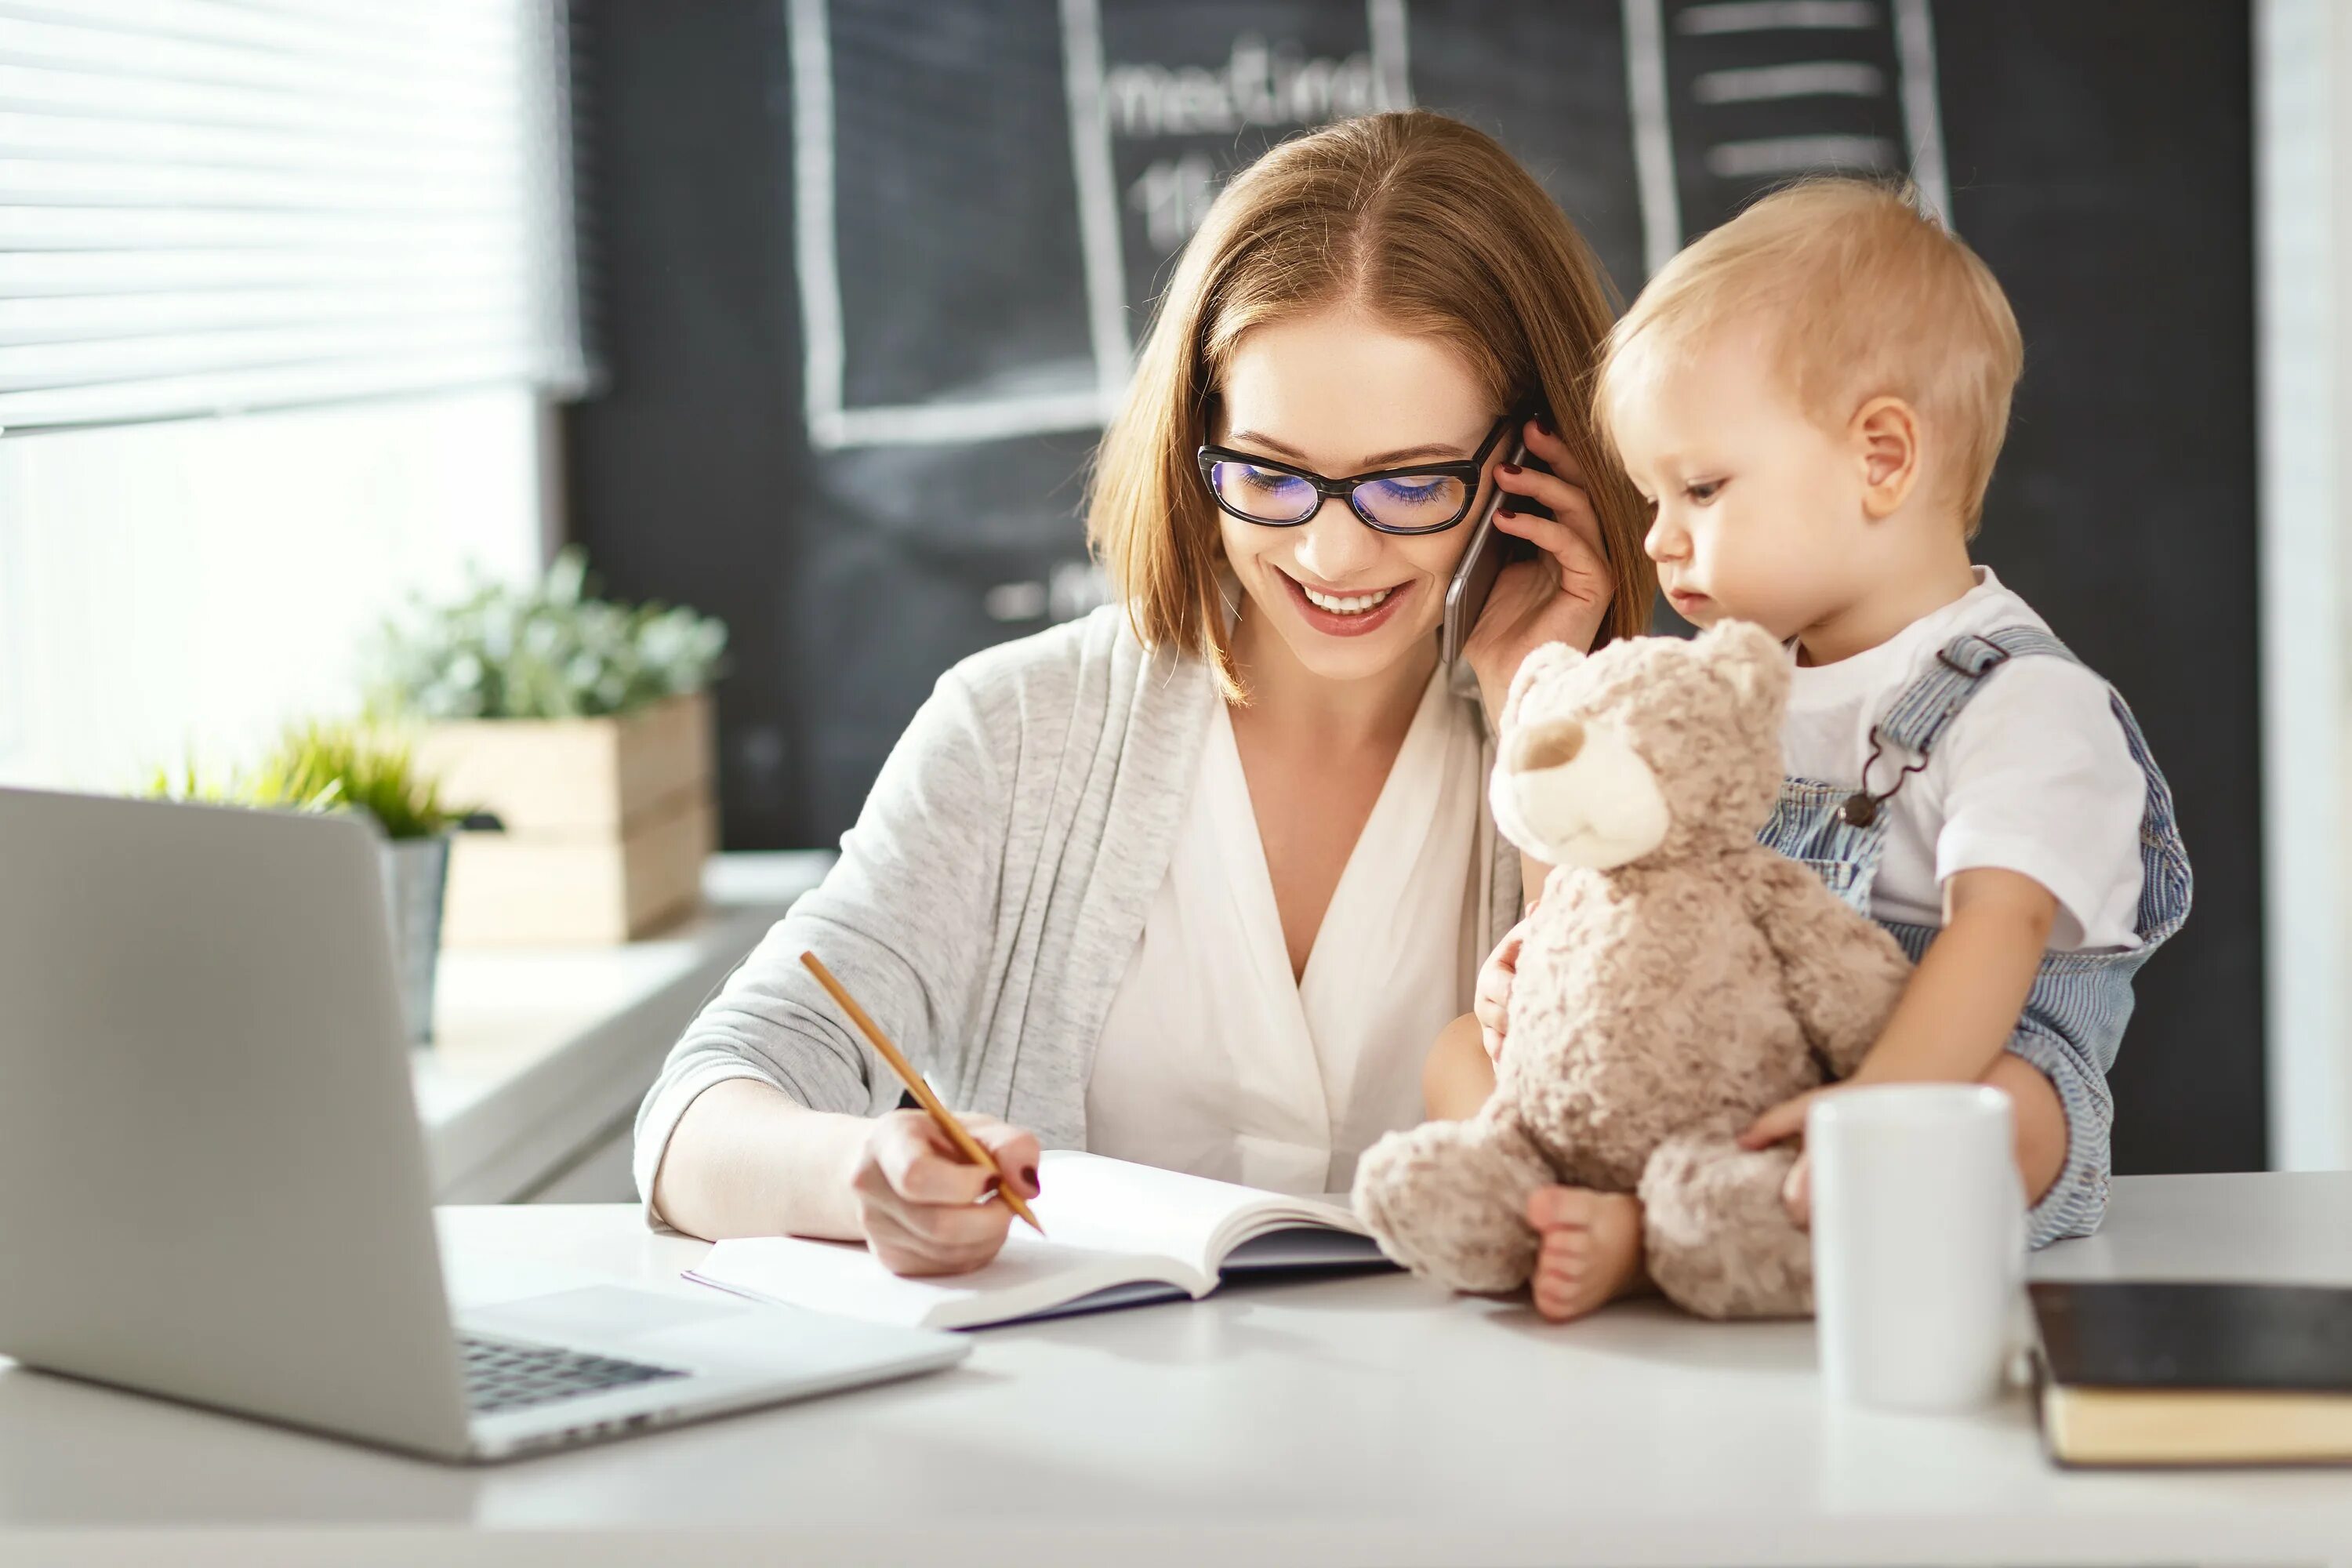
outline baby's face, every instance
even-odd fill
[[[1810,418],[1769,361],[1769,344],[1757,333],[1735,332],[1691,355],[1643,355],[1638,346],[1613,375],[1610,425],[1629,476],[1655,510],[1644,549],[1658,565],[1661,584],[1677,613],[1701,627],[1729,617],[1756,622],[1785,641],[1828,619],[1859,596],[1861,558],[1866,554],[1864,469],[1848,442]]]

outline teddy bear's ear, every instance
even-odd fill
[[[1582,662],[1587,656],[1567,643],[1555,641],[1537,647],[1528,654],[1512,679],[1499,722],[1499,730],[1507,731],[1514,726],[1525,694],[1539,680],[1553,673],[1565,671]]]
[[[1737,694],[1743,708],[1769,704],[1776,710],[1785,700],[1789,683],[1789,661],[1784,647],[1761,626],[1745,621],[1724,621],[1701,635],[1697,644]]]

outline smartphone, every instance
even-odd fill
[[[1549,510],[1528,498],[1504,490],[1498,484],[1480,515],[1446,591],[1441,637],[1442,658],[1450,665],[1459,659],[1503,566],[1514,561],[1532,559],[1538,552],[1534,545],[1493,525],[1495,513],[1503,508],[1549,518]],[[1509,464],[1543,469],[1541,463],[1530,463],[1523,436],[1513,442],[1503,459]]]

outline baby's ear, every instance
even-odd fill
[[[1499,731],[1507,731],[1516,723],[1524,695],[1538,681],[1554,673],[1565,671],[1582,662],[1587,656],[1567,643],[1556,641],[1541,645],[1529,652],[1512,679],[1499,722]]]
[[[1697,645],[1734,690],[1744,709],[1769,706],[1776,717],[1785,701],[1790,681],[1788,655],[1780,643],[1759,625],[1737,620],[1721,622],[1700,636]]]

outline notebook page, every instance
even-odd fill
[[[1299,1198],[1072,1151],[1051,1151],[1041,1161],[1041,1195],[1031,1204],[1052,1241],[1086,1249],[1161,1254],[1184,1260],[1213,1278],[1224,1250],[1236,1239],[1285,1225],[1309,1222],[1351,1230],[1360,1228],[1347,1210],[1318,1198]]]
[[[1229,1248],[1219,1271],[1225,1277],[1259,1272],[1294,1269],[1373,1268],[1390,1263],[1372,1237],[1357,1233],[1293,1226],[1263,1232]]]

